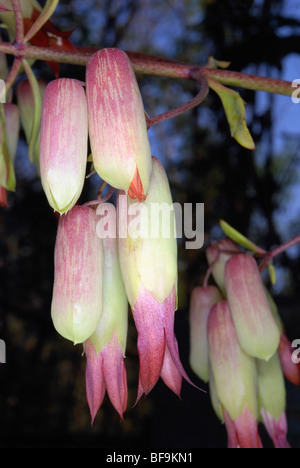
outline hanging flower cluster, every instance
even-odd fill
[[[257,264],[253,256],[241,250],[239,246],[228,237],[208,247],[206,254],[209,267],[216,284],[197,287],[192,292],[190,306],[190,334],[191,338],[190,365],[198,377],[209,384],[211,400],[216,413],[228,431],[228,448],[263,448],[257,424],[262,421],[276,448],[290,448],[287,441],[286,398],[284,376],[298,386],[300,377],[299,366],[292,361],[291,344],[287,338],[274,300],[263,283]]]
[[[55,273],[51,313],[55,328],[64,337],[74,342],[83,344],[86,358],[86,393],[93,422],[107,390],[111,402],[122,418],[127,406],[127,383],[124,359],[126,352],[128,301],[131,307],[138,334],[138,347],[140,366],[137,400],[144,394],[148,394],[161,376],[168,387],[179,396],[183,377],[189,380],[180,361],[177,342],[174,333],[174,315],[177,305],[177,248],[174,213],[170,220],[172,236],[164,239],[160,230],[158,236],[135,236],[129,229],[132,204],[140,206],[140,226],[148,226],[151,203],[173,203],[166,174],[160,161],[151,155],[144,109],[136,78],[127,55],[119,49],[103,49],[91,57],[86,70],[86,92],[82,83],[76,80],[64,78],[53,80],[45,89],[41,115],[40,148],[40,170],[42,185],[50,206],[60,214],[55,249]],[[117,213],[113,204],[97,202],[99,210],[94,203],[77,204],[84,184],[88,155],[88,139],[91,147],[93,167],[106,183],[117,189]],[[98,230],[104,215],[109,231]],[[118,236],[125,228],[126,236]]]

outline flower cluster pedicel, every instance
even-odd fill
[[[88,123],[86,97],[82,84],[78,81],[73,79],[61,78],[51,82],[46,88],[42,106],[40,152],[40,168],[42,185],[50,205],[53,209],[61,214],[70,210],[77,202],[82,190],[85,178],[87,158],[88,130]]]
[[[133,69],[126,53],[118,49],[102,49],[91,57],[86,69],[86,88],[89,118],[89,132],[94,166],[101,178],[114,187],[126,191],[133,199],[144,200],[147,194],[151,175],[151,155],[144,109],[142,100]]]

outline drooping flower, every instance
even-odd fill
[[[87,362],[86,371],[86,386],[87,398],[93,423],[95,417],[102,403],[106,390],[113,405],[122,418],[127,405],[127,380],[124,362],[127,335],[128,303],[119,265],[117,238],[106,237],[103,239],[104,255],[103,278],[102,282],[103,294],[102,316],[95,331],[84,344]],[[108,211],[108,222],[114,222],[112,215],[114,207],[107,204],[102,204],[98,207]]]
[[[140,363],[138,399],[143,393],[148,394],[161,376],[169,387],[179,395],[182,376],[188,379],[179,358],[177,341],[174,334],[174,313],[177,307],[177,245],[175,231],[175,220],[170,189],[164,169],[158,159],[153,158],[153,169],[147,199],[142,203],[136,203],[122,192],[118,192],[118,218],[119,250],[121,269],[127,295],[133,314],[138,333],[138,348]],[[153,208],[159,208],[162,204],[169,209],[169,216],[153,215]],[[168,229],[164,237],[163,228]],[[123,236],[124,225],[126,231]]]
[[[226,262],[225,269],[225,284],[227,297],[239,341],[243,349],[250,355],[259,359],[268,360],[272,357],[277,350],[280,339],[280,333],[271,311],[270,306],[267,300],[259,270],[256,262],[253,257],[247,254],[240,254],[234,256]]]
[[[285,410],[286,408],[286,395],[284,379],[278,354],[276,352],[273,357],[268,362],[257,359],[258,381],[258,397],[259,401],[261,418],[274,444],[275,448],[291,448],[287,440],[287,423]]]
[[[215,402],[217,398],[220,403],[228,434],[228,447],[233,448],[241,447],[244,448],[261,448],[262,445],[260,439],[257,426],[258,410],[256,384],[256,372],[255,359],[244,352],[239,343],[230,309],[227,301],[221,301],[214,305],[210,312],[208,320],[208,332],[209,356],[215,389]]]
[[[87,158],[88,130],[87,109],[85,93],[82,84],[74,79],[61,78],[53,81],[47,85],[43,101],[41,121],[40,162],[41,181],[50,206],[61,214],[70,210],[76,203],[81,193],[84,184]]]
[[[64,337],[76,343],[81,343],[88,339],[96,329],[102,314],[102,283],[103,261],[103,246],[102,239],[97,238],[96,231],[97,218],[94,209],[75,205],[72,210],[59,218],[58,228],[55,247],[54,261],[55,265],[53,293],[51,309],[52,320],[57,331]]]
[[[94,166],[100,177],[113,187],[123,190],[134,199],[145,200],[148,190],[152,167],[151,154],[147,131],[146,119],[142,100],[134,72],[129,59],[125,52],[118,49],[102,49],[94,54],[88,63],[86,70],[86,85],[89,125],[89,133]]]
[[[209,378],[209,363],[208,352],[207,329],[207,320],[212,306],[218,302],[223,300],[223,296],[217,287],[213,286],[209,286],[205,287],[198,287],[194,288],[191,295],[189,316],[190,332],[190,356],[189,360],[192,369],[204,382],[208,382]]]

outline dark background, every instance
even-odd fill
[[[128,409],[123,423],[106,397],[92,429],[85,394],[85,360],[80,346],[75,347],[56,333],[51,321],[50,312],[53,278],[53,253],[56,230],[56,219],[48,205],[35,170],[27,161],[27,147],[22,133],[16,163],[17,191],[9,196],[10,209],[0,209],[0,338],[6,341],[8,362],[0,367],[0,447],[54,447],[77,448],[100,447],[201,448],[226,447],[226,432],[212,410],[208,393],[203,393],[184,382],[181,401],[160,381],[150,395],[133,408],[136,397],[138,377],[138,357],[136,347],[136,333],[131,315],[126,363],[129,389]],[[222,236],[218,223],[221,217],[263,247],[269,249],[299,233],[300,227],[297,191],[299,179],[299,133],[280,129],[278,125],[278,101],[273,97],[259,93],[239,90],[247,105],[248,124],[257,146],[255,152],[242,149],[231,137],[220,101],[212,92],[201,106],[171,121],[159,125],[149,131],[153,154],[162,160],[168,172],[174,202],[205,203],[205,245]],[[191,0],[187,1],[137,0],[90,0],[83,2],[62,0],[52,21],[63,29],[74,29],[72,40],[77,45],[112,47],[164,56],[189,63],[206,64],[209,56],[231,62],[231,69],[282,78],[287,68],[294,72],[288,79],[300,78],[299,60],[300,44],[300,10],[298,1],[270,0]],[[193,373],[188,364],[189,345],[188,302],[191,288],[202,283],[207,266],[204,251],[187,251],[179,244],[179,309],[176,315],[175,329],[184,366],[195,384],[206,390],[206,386]],[[299,300],[300,288],[299,248],[295,247],[292,252],[277,259],[278,282],[273,292],[290,339],[300,338]],[[194,95],[197,90],[195,83],[154,77],[138,77],[146,110],[152,116],[184,102]],[[300,447],[300,406],[299,389],[287,384],[287,411],[289,426],[289,440],[294,447]],[[97,175],[87,180],[81,202],[95,198],[100,181]],[[84,79],[84,68],[62,65],[59,76],[70,76]],[[288,109],[293,106],[289,98],[283,98],[284,112],[280,115],[279,124],[286,120],[286,128],[296,128],[295,122],[289,119]],[[55,79],[51,69],[46,64],[36,63],[36,72],[48,80]],[[262,436],[267,447],[272,446],[262,427]]]

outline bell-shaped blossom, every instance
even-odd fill
[[[138,333],[138,349],[140,361],[139,387],[138,398],[144,393],[148,394],[161,376],[166,384],[179,395],[182,376],[188,379],[180,361],[177,342],[174,333],[174,313],[177,307],[177,247],[174,212],[170,190],[166,174],[162,165],[157,158],[153,158],[153,169],[147,199],[142,203],[133,202],[124,192],[118,192],[118,220],[119,250],[121,269],[128,299],[131,306]]]
[[[85,343],[85,352],[87,361],[86,372],[86,393],[91,415],[93,421],[101,405],[106,391],[113,405],[122,418],[127,405],[127,380],[124,362],[127,334],[128,310],[128,303],[119,265],[117,238],[107,237],[103,238],[104,260],[102,283],[103,293],[102,316],[95,331]],[[113,205],[102,204],[98,207],[108,212],[107,222],[116,222]]]
[[[238,338],[241,346],[249,355],[260,359],[269,360],[277,350],[280,339],[280,333],[271,311],[270,306],[267,300],[259,270],[256,262],[253,257],[247,254],[240,254],[234,256],[226,262],[225,269],[225,283],[227,296]]]
[[[110,400],[122,419],[127,406],[127,381],[126,372],[122,350],[119,344],[116,331],[115,330],[109,342],[100,353],[97,353],[92,343],[89,339],[85,342],[85,351],[87,363],[86,366],[86,390],[87,398],[91,414],[91,419],[92,425],[99,409],[102,404],[106,391],[107,391]]]
[[[261,418],[269,435],[273,441],[275,448],[291,448],[287,440],[287,423],[285,411],[286,407],[286,397],[285,384],[280,362],[278,354],[276,352],[273,357],[268,362],[257,359],[258,382],[258,397],[259,401]]]
[[[85,177],[87,158],[88,129],[87,108],[85,93],[82,84],[74,79],[62,78],[53,81],[48,84],[45,91],[42,108],[41,123],[40,156],[40,168],[42,185],[50,205],[54,210],[62,214],[70,210],[76,203],[82,191]]]
[[[97,217],[93,209],[76,205],[71,211],[59,218],[58,228],[55,247],[54,261],[55,265],[53,295],[51,309],[52,320],[57,331],[64,337],[76,343],[81,343],[88,339],[96,329],[102,314],[102,283],[103,261],[103,242],[96,234]]]
[[[148,191],[152,167],[151,160],[151,154],[147,131],[146,119],[142,100],[134,72],[129,59],[125,52],[118,49],[102,49],[93,55],[87,65],[86,72],[86,88],[88,108],[89,128],[89,134],[94,166],[100,177],[113,187],[123,190],[134,199],[144,200]]]
[[[205,382],[208,382],[209,378],[209,363],[208,352],[207,329],[207,320],[212,306],[218,302],[223,300],[223,296],[217,287],[213,286],[209,286],[205,287],[198,287],[194,288],[191,295],[189,315],[190,333],[190,355],[189,360],[191,368],[196,374],[200,378]]]
[[[261,448],[261,442],[259,437],[257,424],[258,412],[256,385],[256,371],[255,360],[250,356],[244,352],[240,345],[227,301],[221,301],[214,305],[210,312],[208,320],[208,332],[209,356],[216,394],[222,408],[223,415],[228,433],[228,447]]]

